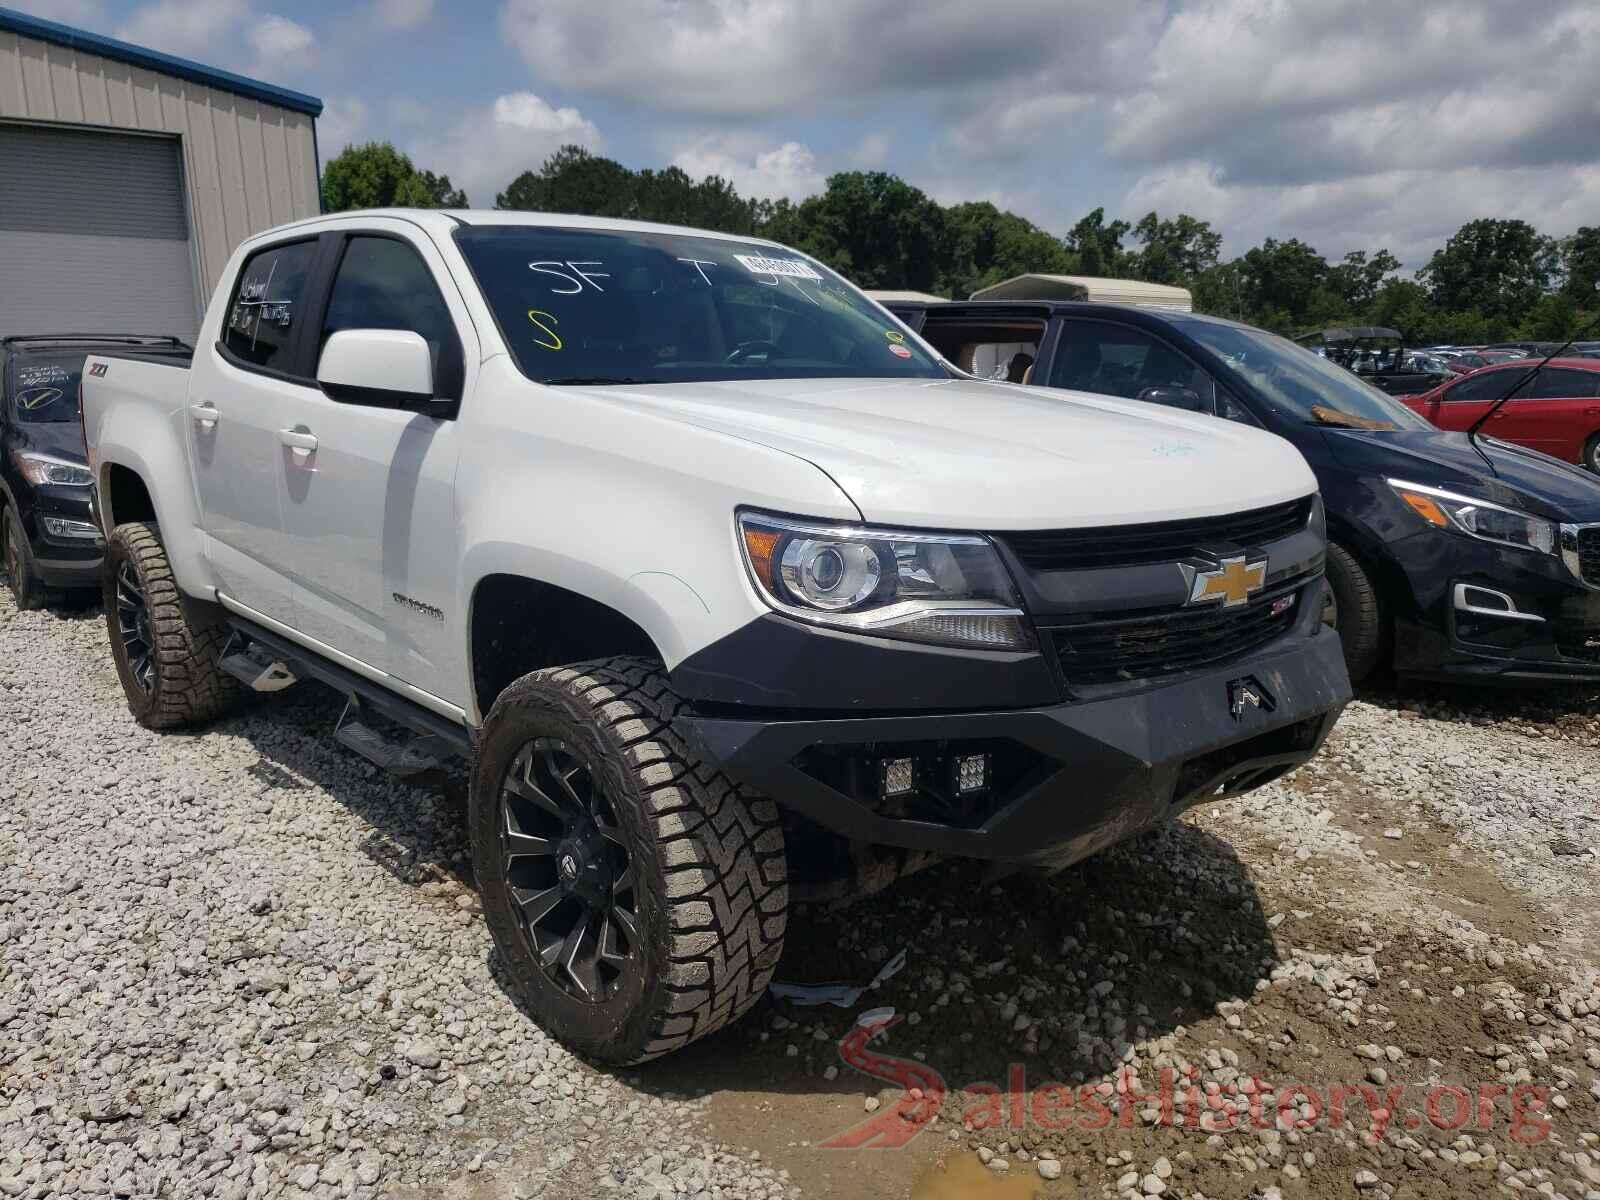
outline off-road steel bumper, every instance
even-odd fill
[[[1321,745],[1351,694],[1339,639],[1306,611],[1294,634],[1233,662],[1103,697],[1017,710],[804,719],[701,714],[682,719],[683,731],[737,778],[828,829],[853,840],[990,860],[1059,868],[1172,817],[1201,800],[1257,788],[1310,758]],[[986,755],[992,784],[987,794],[952,803],[953,788],[935,777],[965,755]],[[884,796],[877,764],[905,756],[917,760],[917,775],[941,795],[894,799]],[[1249,687],[1259,704],[1240,692]]]

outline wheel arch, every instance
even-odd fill
[[[468,666],[472,705],[478,724],[506,686],[532,671],[558,665],[627,654],[667,662],[663,647],[637,617],[642,616],[658,627],[665,614],[639,612],[648,605],[636,605],[634,615],[583,592],[520,572],[495,570],[480,577],[473,585],[468,606]]]
[[[137,521],[152,521],[162,529],[162,540],[181,591],[188,596],[210,600],[213,590],[204,555],[189,467],[181,446],[160,446],[150,458],[126,445],[100,446],[95,456],[95,488],[97,509],[104,533],[109,536],[119,525]],[[170,481],[166,487],[152,486],[158,480]]]

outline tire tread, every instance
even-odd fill
[[[189,617],[156,524],[135,521],[116,527],[107,548],[104,588],[108,635],[129,702],[140,723],[151,729],[165,730],[205,723],[226,714],[243,694],[243,687],[218,666],[229,629],[220,622],[196,622]],[[115,597],[117,561],[124,556],[132,562],[143,587],[155,641],[156,683],[148,697],[134,684],[117,629]]]
[[[605,1056],[636,1064],[672,1052],[725,1026],[748,1011],[766,991],[782,951],[788,904],[785,852],[779,813],[773,801],[743,789],[718,766],[699,758],[676,731],[674,721],[687,710],[658,662],[634,657],[617,657],[536,671],[509,685],[498,697],[484,725],[489,732],[503,708],[535,704],[553,687],[579,703],[618,749],[618,766],[630,775],[653,840],[664,889],[667,958],[661,979],[646,991],[655,1004],[642,1038],[630,1046],[612,1046]]]

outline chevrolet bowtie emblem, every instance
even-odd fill
[[[1189,600],[1189,604],[1202,604],[1220,600],[1223,607],[1232,607],[1244,604],[1252,594],[1264,588],[1267,574],[1267,561],[1263,559],[1247,563],[1244,556],[1220,559],[1218,569],[1196,572]]]

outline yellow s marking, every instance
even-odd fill
[[[559,352],[563,347],[562,339],[549,325],[545,324],[546,320],[553,324],[559,324],[558,319],[552,314],[539,310],[529,310],[527,314],[530,321],[552,340],[548,342],[536,338],[534,344],[546,349]]]

